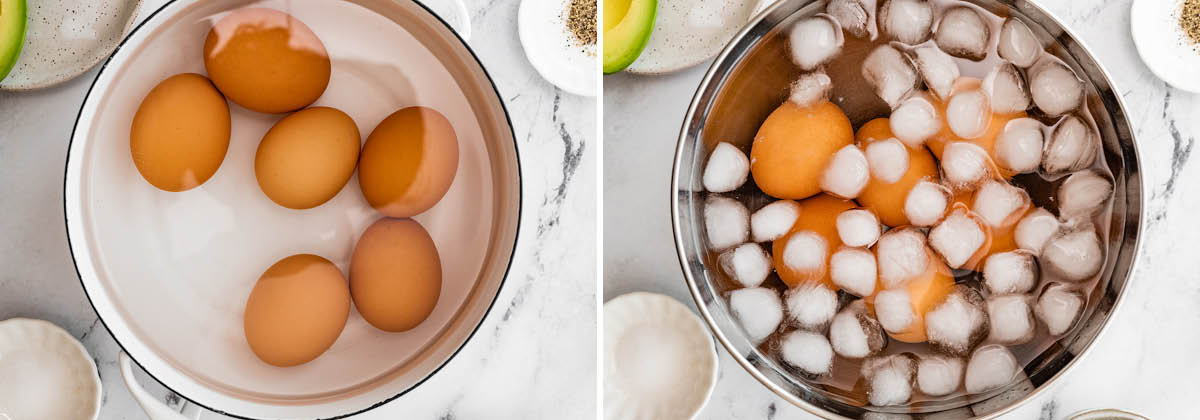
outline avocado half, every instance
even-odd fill
[[[655,25],[655,19],[657,7],[657,0],[604,0],[603,73],[609,74],[621,71],[634,62],[644,49]]]
[[[25,32],[26,18],[26,0],[0,0],[0,80],[4,79],[15,65],[23,44]]]

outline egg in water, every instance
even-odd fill
[[[329,56],[322,42],[303,22],[281,11],[263,8],[245,8],[233,12],[216,22],[207,35],[204,45],[204,64],[209,76],[217,87],[233,102],[250,110],[266,113],[282,113],[294,111],[312,104],[323,94],[330,80],[331,64]]]
[[[411,217],[430,209],[447,193],[454,179],[458,166],[459,150],[457,136],[449,120],[436,110],[424,107],[407,107],[399,110],[385,118],[371,133],[363,146],[359,163],[359,183],[364,196],[370,205],[385,215],[391,217]]]
[[[280,120],[265,134],[258,147],[255,157],[255,176],[262,191],[273,201],[281,206],[293,209],[306,209],[316,207],[331,199],[340,191],[353,175],[359,154],[360,134],[353,120],[342,111],[327,107],[314,107],[299,111]]]
[[[433,312],[439,298],[442,285],[442,269],[439,254],[431,237],[419,223],[411,219],[383,218],[368,227],[358,241],[353,252],[350,269],[350,291],[357,309],[366,321],[380,330],[391,332],[402,332],[415,328]]]
[[[259,278],[247,300],[244,315],[244,334],[251,349],[262,361],[275,366],[284,367],[300,365],[315,359],[331,347],[342,331],[349,316],[351,299],[346,280],[341,271],[329,260],[313,254],[299,254],[284,258],[269,267]]]
[[[230,113],[226,100],[207,78],[199,74],[183,73],[163,80],[145,96],[133,117],[130,129],[130,150],[134,165],[145,180],[159,189],[175,192],[189,190],[202,184],[212,177],[221,165],[229,145],[231,129]]]

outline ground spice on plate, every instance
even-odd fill
[[[597,4],[598,0],[571,0],[568,9],[566,24],[569,30],[580,45],[586,46],[595,44],[597,39],[596,25],[597,11]]]
[[[1180,14],[1180,27],[1194,45],[1200,45],[1200,0],[1184,0]]]

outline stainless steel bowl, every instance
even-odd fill
[[[758,16],[723,49],[702,81],[688,111],[678,141],[672,177],[672,219],[677,250],[685,278],[702,315],[721,344],[756,379],[785,400],[819,416],[859,418],[871,413],[787,372],[751,342],[731,314],[719,284],[726,282],[703,238],[702,209],[705,195],[700,182],[705,157],[719,141],[749,141],[769,109],[738,103],[736,98],[743,95],[776,95],[779,103],[785,94],[765,91],[759,84],[729,83],[739,71],[756,71],[769,77],[775,69],[763,69],[761,63],[748,64],[745,58],[762,47],[780,49],[781,42],[770,42],[796,19],[823,11],[825,2],[814,0],[782,0]],[[1137,147],[1122,102],[1102,66],[1060,22],[1036,4],[1023,0],[970,0],[977,5],[1003,16],[1021,16],[1049,46],[1048,51],[1067,62],[1087,83],[1087,106],[1101,133],[1104,156],[1115,179],[1115,193],[1108,245],[1109,252],[1100,287],[1090,296],[1089,305],[1074,331],[1038,356],[1024,369],[1030,381],[1016,381],[1008,387],[985,395],[973,396],[967,405],[880,409],[892,412],[939,412],[951,418],[994,418],[1032,399],[1039,391],[1065,373],[1093,346],[1122,300],[1135,266],[1142,226],[1143,190]],[[779,72],[795,72],[780,67]]]

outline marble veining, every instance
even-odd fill
[[[1200,96],[1171,88],[1155,77],[1140,60],[1129,33],[1130,0],[1033,0],[1060,19],[1105,68],[1124,101],[1140,148],[1141,170],[1147,194],[1141,252],[1126,295],[1110,326],[1071,371],[1010,415],[1014,419],[1058,420],[1088,409],[1121,408],[1157,419],[1188,418],[1194,411],[1194,397],[1200,394],[1200,367],[1194,361],[1200,340],[1195,331],[1200,322],[1200,259],[1196,258],[1200,242],[1200,195],[1192,193],[1200,182],[1192,147],[1200,133]],[[709,63],[661,78],[620,75],[605,77],[604,300],[638,289],[666,293],[694,307],[678,265],[672,242],[669,207],[669,179],[675,143],[688,104]],[[719,382],[700,419],[806,419],[815,417],[775,396],[750,376],[721,348]]]
[[[496,83],[514,124],[522,167],[523,209],[518,248],[507,280],[493,308],[471,341],[435,376],[405,396],[353,418],[371,419],[592,418],[596,410],[596,261],[596,100],[562,93],[541,78],[526,61],[516,33],[517,1],[467,0],[474,34],[470,43]],[[63,168],[72,125],[86,90],[98,72],[94,69],[77,79],[52,89],[19,94],[0,92],[0,197],[0,258],[0,319],[19,316],[46,319],[61,326],[80,339],[96,361],[104,388],[100,420],[146,419],[122,383],[116,362],[120,349],[89,306],[71,261],[62,218]],[[154,395],[171,406],[189,413],[197,410],[136,368],[141,383]],[[167,0],[146,0],[138,14],[144,18]],[[225,418],[219,414],[203,412],[200,419]]]

